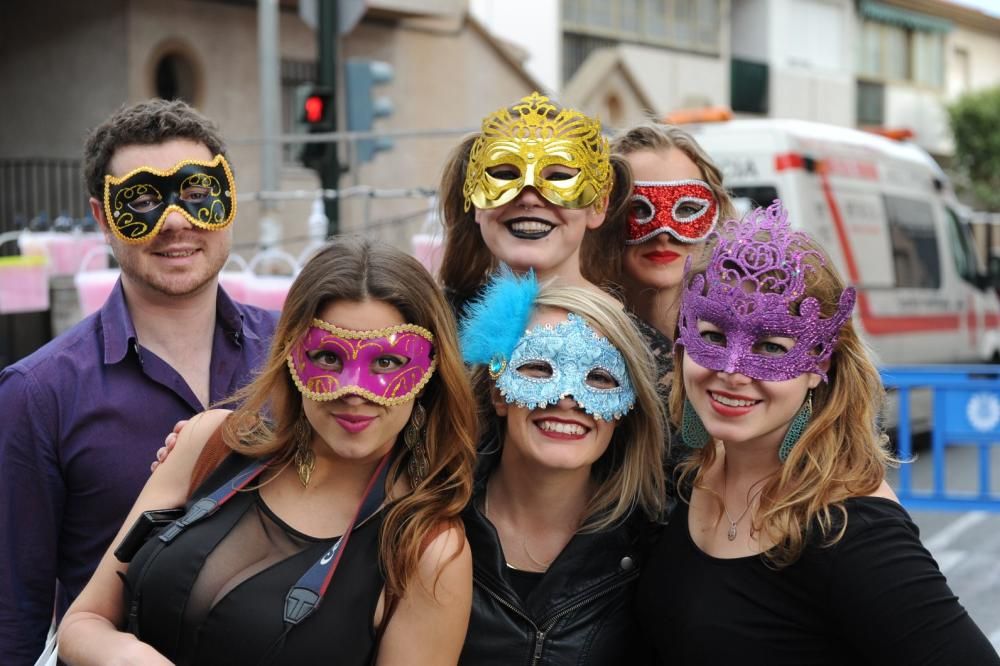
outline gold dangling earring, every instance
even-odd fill
[[[417,400],[410,419],[403,431],[404,442],[411,454],[408,466],[411,483],[414,488],[427,476],[429,464],[424,438],[424,429],[427,417],[426,411],[421,403]]]
[[[311,428],[303,415],[301,415],[294,427],[295,451],[293,457],[293,461],[297,469],[299,479],[303,487],[307,487],[315,465],[315,454],[311,446]]]

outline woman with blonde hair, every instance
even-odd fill
[[[114,659],[147,664],[456,664],[464,635],[471,602],[471,557],[459,518],[470,497],[477,431],[474,401],[458,347],[452,314],[430,275],[415,259],[389,247],[346,238],[333,242],[312,258],[292,285],[272,343],[269,359],[257,379],[242,392],[240,406],[231,414],[217,409],[195,418],[182,430],[175,449],[150,478],[119,536],[118,561],[110,551],[62,623],[59,656],[70,664],[107,664]],[[125,530],[150,510],[182,506],[183,516],[144,542],[128,538]],[[191,495],[188,487],[203,450],[215,448],[229,454]]]
[[[801,232],[792,232],[780,201],[766,209],[758,208],[742,220],[729,220],[709,240],[710,251],[684,277],[676,343],[677,369],[670,398],[670,416],[693,454],[678,467],[681,502],[651,553],[640,584],[638,615],[658,663],[674,665],[719,664],[1000,664],[997,654],[963,609],[918,536],[918,531],[885,482],[886,467],[892,460],[876,421],[884,396],[879,374],[850,320],[856,292],[845,284],[817,243]]]
[[[472,303],[460,331],[465,360],[476,364],[485,430],[495,436],[483,446],[473,500],[464,515],[474,562],[474,595],[472,615],[461,662],[468,665],[614,664],[633,663],[630,652],[637,643],[632,603],[641,566],[644,528],[662,517],[665,494],[662,472],[664,407],[653,382],[651,358],[633,324],[615,300],[579,287],[550,284],[539,288],[532,274],[521,278],[508,273],[495,277],[479,300]]]
[[[556,277],[560,282],[599,291],[611,275],[599,257],[608,238],[616,235],[613,229],[601,230],[606,218],[617,219],[627,203],[632,181],[623,159],[611,155],[599,121],[576,110],[563,107],[536,92],[508,107],[501,108],[484,118],[481,131],[463,140],[448,159],[441,181],[441,216],[445,229],[445,245],[440,274],[446,293],[458,312],[473,298],[500,264],[506,264],[519,274],[532,269],[542,282]]]

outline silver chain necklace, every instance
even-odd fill
[[[763,485],[747,497],[747,505],[737,518],[734,520],[731,515],[726,504],[727,484],[727,463],[724,459],[723,480],[724,486],[723,490],[722,501],[724,510],[729,526],[727,533],[727,537],[729,541],[735,541],[738,534],[737,525],[749,511],[755,499],[763,491]],[[768,478],[770,474],[755,482],[751,487],[755,486]]]

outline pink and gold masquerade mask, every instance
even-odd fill
[[[220,154],[210,161],[184,160],[166,172],[145,166],[135,170],[120,178],[105,175],[103,204],[107,222],[115,236],[128,243],[146,243],[158,234],[167,215],[172,211],[178,211],[195,226],[210,231],[223,229],[233,222],[236,212],[236,196],[234,179],[226,158]]]
[[[820,303],[815,297],[805,296],[807,275],[826,260],[811,248],[805,235],[790,230],[786,211],[777,199],[769,208],[756,208],[742,220],[729,220],[713,235],[715,243],[705,272],[685,278],[678,324],[679,334],[676,342],[698,365],[718,372],[737,373],[762,381],[784,381],[806,373],[814,373],[827,380],[821,365],[833,354],[840,328],[850,316],[856,299],[855,288],[848,287],[840,294],[836,311],[829,317],[822,316]],[[772,336],[795,340],[790,349],[778,351],[762,342]],[[697,324],[701,320],[719,329],[703,335]]]
[[[682,243],[695,243],[703,241],[715,227],[719,216],[718,203],[709,185],[703,181],[694,179],[662,182],[646,181],[635,181],[628,223],[628,245],[640,244],[662,233],[668,233]]]
[[[525,186],[533,187],[548,201],[564,208],[581,209],[597,203],[601,207],[613,184],[608,141],[602,134],[600,122],[573,109],[561,109],[535,91],[510,108],[502,108],[483,120],[481,133],[471,148],[463,191],[466,211],[473,205],[480,209],[489,209],[501,206],[516,198]],[[561,170],[558,177],[543,178],[542,172],[555,164],[577,172],[567,179],[565,169]]]
[[[293,381],[305,397],[317,401],[332,401],[350,393],[371,401],[388,407],[413,400],[435,372],[436,362],[433,358],[433,334],[423,327],[406,324],[375,330],[355,330],[343,329],[319,319],[314,319],[311,326],[300,341],[295,344],[286,359]]]

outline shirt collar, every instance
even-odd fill
[[[126,355],[129,347],[136,339],[135,328],[130,315],[126,306],[121,278],[120,276],[106,301],[99,311],[100,325],[103,333],[104,345],[104,363],[109,364],[119,363]]]
[[[100,310],[100,325],[103,331],[104,345],[104,363],[115,364],[124,359],[129,349],[137,340],[136,330],[125,300],[120,276],[108,298]],[[258,340],[259,336],[246,324],[245,316],[241,309],[220,286],[217,293],[217,322],[225,332],[225,338],[241,346],[243,338]]]

